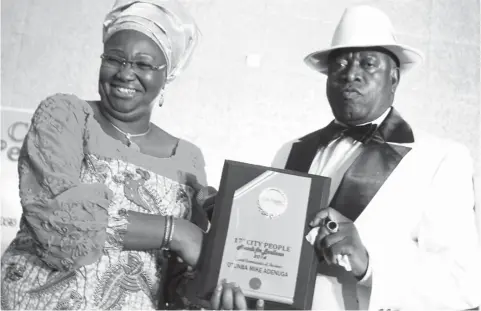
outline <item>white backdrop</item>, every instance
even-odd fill
[[[17,162],[19,151],[30,122],[32,111],[26,110],[1,107],[1,137],[0,180],[1,226],[1,254],[16,235],[22,210],[19,197]]]

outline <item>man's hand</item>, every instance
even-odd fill
[[[336,255],[346,255],[349,259],[352,269],[353,274],[357,279],[362,279],[366,273],[369,261],[368,253],[363,244],[353,222],[332,208],[327,208],[320,211],[310,223],[311,227],[320,227],[314,246],[320,255],[324,257],[328,264],[336,264]],[[332,221],[337,222],[339,226],[337,232],[330,232],[324,225],[326,217]]]
[[[213,310],[248,310],[247,302],[240,287],[233,283],[222,283],[218,285],[211,298],[211,304]],[[255,310],[264,310],[264,300],[257,300]]]

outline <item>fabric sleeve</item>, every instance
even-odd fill
[[[178,171],[179,177],[179,181],[188,185],[197,190],[207,185],[206,166],[203,154],[200,148],[194,144],[185,140],[181,139],[179,141],[176,153],[177,162],[176,163]]]
[[[159,309],[172,310],[200,310],[203,308],[210,308],[210,301],[200,299],[195,302],[189,300],[196,295],[187,295],[192,289],[192,285],[195,284],[194,279],[198,276],[198,271],[190,269],[187,264],[178,261],[176,255],[169,257],[168,269],[165,269],[165,282],[163,288],[163,295],[164,301],[159,305]],[[200,148],[193,144],[184,141],[184,150],[188,156],[187,163],[192,163],[193,170],[191,178],[186,181],[191,186],[197,191],[201,188],[208,185],[206,175],[206,166],[203,154]],[[203,232],[208,232],[210,225],[210,220],[205,206],[200,206],[196,203],[194,194],[194,200],[192,208],[192,213],[190,221],[200,228]]]
[[[383,308],[427,310],[457,310],[468,309],[479,306],[481,289],[479,281],[481,259],[479,249],[479,244],[475,221],[472,162],[468,149],[457,145],[449,151],[439,166],[421,206],[423,209],[421,218],[413,236],[413,243],[401,249],[406,250],[400,253],[396,245],[387,245],[383,250],[370,251],[370,265],[372,265],[372,289],[369,310],[377,310]]]
[[[31,125],[23,143],[19,160],[20,195],[26,227],[35,241],[37,254],[50,267],[57,270],[72,270],[95,262],[102,254],[108,219],[107,211],[112,193],[104,184],[82,184],[79,179],[81,166],[84,156],[83,152],[86,116],[81,107],[81,103],[66,95],[54,95],[41,102],[33,116]]]
[[[206,172],[205,168],[206,166],[203,154],[200,148],[194,145],[191,145],[191,159],[194,171],[193,181],[187,182],[196,190],[196,194],[198,190],[208,185],[207,180]],[[193,201],[191,221],[205,232],[208,232],[210,228],[209,206],[198,206],[195,194],[194,196]]]
[[[197,179],[198,183],[202,185],[203,186],[207,186],[207,182],[206,167],[205,159],[201,149],[196,146],[194,146],[192,154],[192,159],[193,165]]]
[[[368,286],[370,287],[372,283],[372,268],[369,262],[368,265],[368,266],[365,274],[363,278],[360,280],[358,282],[359,285]]]

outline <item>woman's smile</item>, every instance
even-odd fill
[[[133,99],[136,94],[137,92],[138,91],[132,88],[116,86],[117,85],[111,85],[112,88],[110,89],[112,90],[111,95],[123,99]]]

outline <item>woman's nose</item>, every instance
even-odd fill
[[[131,80],[135,79],[136,75],[134,70],[133,65],[131,62],[124,62],[120,68],[117,74],[118,77],[123,80]]]

